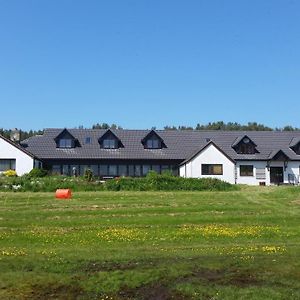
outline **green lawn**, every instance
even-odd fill
[[[76,192],[72,200],[56,200],[53,193],[0,193],[0,299],[198,299],[300,299],[300,187],[245,187],[241,191],[223,192]]]

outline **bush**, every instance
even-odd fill
[[[40,178],[44,177],[48,175],[48,171],[43,169],[35,168],[33,168],[28,174],[29,177],[34,178]]]
[[[8,171],[4,171],[3,174],[4,176],[9,177],[16,177],[17,175],[16,171],[14,170],[6,170]]]
[[[230,184],[214,178],[200,178],[202,179],[176,177],[169,173],[165,173],[161,175],[154,173],[156,172],[151,172],[145,177],[134,178],[128,177],[124,177],[108,180],[104,184],[97,180],[86,181],[88,180],[83,177],[49,176],[41,177],[31,177],[30,175],[26,175],[19,177],[0,177],[0,191],[21,191],[44,192],[53,192],[57,189],[62,188],[69,188],[73,191],[100,191],[104,190],[111,191],[225,191],[238,189],[238,186]]]
[[[232,190],[237,189],[237,186],[232,185],[228,183],[215,178],[203,178],[199,179],[195,178],[188,178],[176,177],[169,173],[165,173],[161,175],[154,172],[149,172],[146,177],[138,178],[129,178],[131,177],[118,178],[110,180],[105,183],[105,189],[112,191],[128,190],[143,191],[176,191],[180,190],[185,191],[205,191],[221,191]]]
[[[93,173],[91,169],[86,169],[84,173],[84,177],[88,182],[92,181],[93,175]]]

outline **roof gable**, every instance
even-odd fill
[[[233,159],[229,156],[218,146],[212,141],[209,141],[206,145],[195,152],[189,157],[180,164],[181,165],[185,164],[189,162],[210,146],[212,145],[213,146],[227,158],[232,162],[235,163],[234,159]]]
[[[9,139],[1,135],[0,134],[0,138],[4,140],[6,142],[13,146],[19,150],[23,152],[29,156],[33,158],[38,158],[30,152],[28,151],[20,145],[19,145],[14,142],[13,142]]]
[[[244,142],[245,139],[248,139],[249,141],[249,143],[251,143],[256,147],[257,147],[256,143],[250,138],[249,137],[248,135],[244,135],[239,137],[234,141],[234,143],[232,145],[233,148],[237,147],[240,143]]]
[[[114,139],[116,140],[118,144],[118,148],[124,148],[124,146],[120,138],[113,132],[111,131],[113,130],[109,129],[98,139],[99,144],[102,145],[103,141],[106,139]]]
[[[164,141],[161,137],[156,131],[152,129],[151,131],[147,133],[147,135],[141,140],[141,144],[142,143],[144,147],[146,147],[147,141],[148,140],[153,138],[153,137],[159,140],[159,141],[161,145],[160,149],[161,148],[167,148],[167,147]]]
[[[279,149],[280,150],[275,150],[270,153],[269,158],[271,160],[276,160],[280,161],[289,160],[290,158],[283,150]]]

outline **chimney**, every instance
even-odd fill
[[[20,142],[20,131],[17,129],[15,128],[11,130],[10,137],[11,141],[18,143]]]

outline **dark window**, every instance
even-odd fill
[[[109,165],[109,170],[108,175],[111,176],[117,176],[117,165]]]
[[[114,139],[104,139],[103,142],[103,148],[108,149],[116,149],[117,147],[117,141]]]
[[[90,166],[94,176],[99,176],[99,174],[98,165],[92,165]]]
[[[151,169],[150,170],[150,165],[143,165],[142,168],[142,175],[145,176],[146,176]]]
[[[106,165],[100,165],[100,170],[99,168],[100,172],[100,176],[104,176],[108,175],[108,166]]]
[[[135,166],[134,170],[135,168],[134,174],[135,172],[135,176],[140,177],[141,175],[141,166],[139,165],[135,165]]]
[[[86,137],[85,140],[85,144],[91,144],[91,137]]]
[[[152,170],[159,174],[160,172],[160,165],[152,165]]]
[[[253,176],[253,165],[240,165],[240,176]]]
[[[119,165],[118,175],[121,176],[127,176],[127,165]]]
[[[241,144],[240,147],[240,152],[238,153],[243,154],[253,154],[255,153],[255,149],[254,145],[249,143],[250,144]]]
[[[9,170],[15,170],[16,166],[16,159],[0,159],[0,172],[1,172]]]
[[[135,175],[134,169],[134,165],[129,165],[128,168],[128,175],[132,177]]]
[[[170,169],[169,165],[161,165],[161,173],[167,172],[171,170]]]
[[[161,144],[159,140],[156,138],[150,138],[152,139],[148,139],[146,143],[146,148],[151,149],[157,149],[161,148]]]
[[[59,142],[59,148],[72,148],[73,146],[73,140],[71,139],[60,139]]]
[[[60,175],[61,173],[61,166],[59,165],[53,165],[52,168],[52,174]]]
[[[70,175],[70,170],[69,165],[63,165],[62,168],[62,174],[65,175]]]
[[[202,164],[202,175],[223,175],[223,165],[221,164]]]

